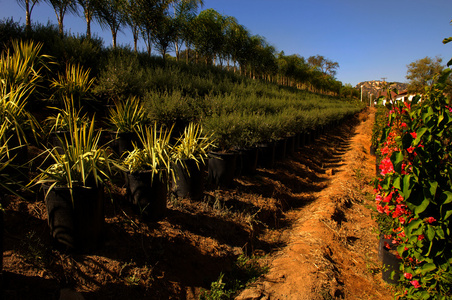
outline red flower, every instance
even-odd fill
[[[404,273],[404,277],[409,280],[413,279],[412,278],[412,274],[410,273]]]
[[[414,140],[415,139],[417,138],[417,133],[415,132],[411,132],[410,134]]]
[[[422,240],[426,237],[422,234],[418,236],[418,240]]]
[[[420,286],[419,282],[417,280],[413,280],[409,282],[416,288],[419,288]]]
[[[438,221],[433,217],[429,217],[427,220],[427,222],[431,224],[432,223],[436,221]]]
[[[408,153],[413,153],[415,149],[413,146],[411,146],[407,149]]]

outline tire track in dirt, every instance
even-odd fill
[[[293,160],[302,160],[310,170],[320,166],[324,171],[318,170],[318,183],[322,188],[317,191],[312,191],[311,195],[315,200],[303,207],[286,212],[285,217],[293,225],[280,233],[280,239],[286,242],[287,246],[269,257],[269,272],[250,287],[241,293],[236,299],[298,299],[302,300],[329,299],[391,299],[387,286],[381,279],[380,264],[377,258],[378,235],[376,230],[377,226],[372,219],[370,206],[373,205],[370,182],[375,172],[375,157],[371,156],[369,150],[375,110],[371,109],[363,112],[353,120],[324,135],[311,147],[296,155]],[[309,161],[309,154],[321,151],[330,152],[321,162]],[[288,165],[294,165],[292,160]]]

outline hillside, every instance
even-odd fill
[[[387,89],[388,87],[388,82],[377,80],[373,80],[371,81],[367,81],[361,82],[356,85],[356,87],[359,91],[362,85],[363,90],[363,94],[366,94],[371,93],[375,95],[381,90],[383,89]],[[390,83],[389,88],[393,89],[394,88],[398,90],[398,91],[402,91],[407,89],[408,85],[407,83],[394,82]]]

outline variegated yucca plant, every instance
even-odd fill
[[[94,100],[90,92],[93,85],[96,79],[90,77],[90,68],[85,69],[82,65],[69,64],[66,66],[66,70],[64,74],[59,74],[57,78],[51,81],[51,87],[56,91],[53,98],[58,100],[67,97],[71,97],[77,101],[78,108],[81,108],[83,104],[87,101]]]
[[[142,171],[148,171],[152,172],[152,180],[158,175],[160,179],[164,176],[174,176],[171,167],[173,149],[170,143],[171,134],[173,127],[169,129],[162,126],[158,127],[156,123],[152,127],[142,126],[143,125],[138,126],[138,131],[139,143],[134,143],[134,150],[126,152],[121,168],[125,171],[132,173]]]
[[[203,129],[201,124],[190,123],[185,129],[183,134],[178,140],[176,144],[173,149],[173,157],[176,163],[181,162],[186,159],[193,159],[196,163],[199,169],[201,164],[205,165],[205,161],[208,157],[208,151],[214,147],[215,141],[212,134],[208,135],[204,133]]]
[[[94,118],[89,122],[85,122],[80,125],[77,120],[73,120],[69,125],[69,133],[61,141],[62,147],[62,151],[56,151],[56,149],[48,149],[49,155],[54,163],[40,173],[37,179],[37,183],[42,184],[49,184],[48,192],[55,186],[64,186],[71,189],[75,186],[91,187],[96,186],[100,186],[104,181],[109,179],[113,169],[113,163],[107,150],[100,143],[101,130],[95,131],[95,120]]]
[[[109,108],[108,113],[108,121],[112,127],[116,132],[136,132],[138,127],[149,123],[149,119],[146,111],[139,98],[131,96],[124,101],[120,100],[115,101],[114,107]]]

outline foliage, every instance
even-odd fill
[[[24,145],[28,143],[28,139],[27,137],[30,131],[36,139],[41,131],[38,123],[34,117],[26,109],[27,100],[30,88],[25,87],[24,85],[20,85],[17,87],[9,88],[2,82],[0,85],[0,124],[6,127],[6,135],[8,139],[13,138],[13,141],[17,141],[19,145]],[[8,145],[7,140],[3,138],[1,142]]]
[[[450,299],[452,295],[452,245],[450,217],[452,213],[452,148],[451,144],[452,128],[452,108],[448,106],[448,100],[444,93],[446,82],[452,71],[448,69],[437,78],[436,82],[422,97],[421,102],[419,96],[415,97],[412,103],[399,102],[390,104],[389,126],[384,130],[382,138],[383,144],[381,148],[382,160],[380,165],[381,177],[376,180],[376,194],[377,210],[392,218],[392,231],[390,235],[401,259],[400,269],[404,275],[400,280],[402,288],[398,296],[405,299]]]
[[[64,75],[60,74],[58,75],[58,79],[53,79],[51,82],[51,86],[55,91],[54,97],[59,99],[63,99],[66,97],[70,97],[77,100],[78,107],[81,108],[85,101],[94,100],[90,92],[93,84],[96,78],[90,78],[90,69],[85,69],[79,65],[70,64],[66,66],[66,71]]]
[[[138,135],[140,141],[139,144],[134,144],[134,150],[126,152],[126,156],[120,167],[125,171],[128,171],[132,173],[142,171],[150,171],[152,174],[152,181],[155,175],[160,176],[158,177],[172,175],[171,167],[172,157],[172,147],[170,142],[172,127],[169,129],[162,126],[158,127],[155,122],[153,127],[139,126]]]
[[[22,85],[30,94],[36,86],[42,79],[42,68],[46,67],[45,60],[49,58],[47,55],[41,55],[39,54],[42,48],[42,44],[31,41],[30,42],[15,40],[12,43],[12,49],[9,48],[2,52],[0,60],[1,60],[0,69],[0,77],[2,80],[2,84],[8,89],[16,89]]]
[[[73,123],[76,123],[79,127],[88,121],[88,117],[86,113],[82,115],[82,108],[78,109],[74,106],[74,101],[72,95],[63,97],[64,108],[50,107],[58,113],[56,115],[52,115],[46,118],[45,122],[48,128],[49,133],[53,132],[64,131],[70,131]]]
[[[407,67],[407,73],[406,77],[409,81],[408,90],[410,92],[423,93],[426,86],[427,87],[431,87],[435,82],[435,77],[444,70],[444,66],[442,64],[442,60],[439,56],[434,59],[429,57],[425,57],[409,64]]]
[[[375,115],[375,121],[373,126],[372,131],[371,145],[376,148],[377,148],[380,142],[380,139],[382,135],[383,131],[383,130],[386,126],[388,121],[387,116],[387,110],[382,106],[378,106]]]
[[[144,125],[150,122],[148,116],[147,118],[147,113],[141,102],[139,98],[131,96],[124,101],[120,100],[116,100],[114,108],[108,108],[108,120],[112,127],[118,132],[135,132],[140,125]]]
[[[203,129],[201,124],[190,123],[185,129],[183,134],[177,141],[173,149],[173,156],[176,163],[185,159],[191,159],[195,160],[198,167],[198,169],[201,162],[205,166],[205,160],[208,156],[208,151],[212,148],[214,143],[213,134],[208,135],[204,134]]]
[[[221,273],[217,281],[211,283],[211,288],[209,291],[205,291],[200,295],[200,299],[205,300],[222,300],[233,299],[232,297],[237,295],[238,292],[243,289],[249,284],[257,280],[259,276],[260,276],[268,271],[268,267],[262,267],[258,261],[258,257],[249,257],[243,254],[237,258],[237,260],[233,266],[232,270],[227,274]]]
[[[145,70],[141,67],[137,56],[129,54],[127,50],[120,50],[112,51],[108,54],[105,63],[100,71],[98,78],[98,84],[94,89],[94,93],[98,96],[104,98],[108,101],[112,100],[125,99],[131,96],[143,96],[148,78]]]
[[[78,120],[74,118],[69,124],[69,134],[64,137],[61,141],[62,147],[62,152],[57,151],[56,148],[48,149],[49,155],[54,163],[40,173],[36,179],[38,184],[50,184],[49,192],[55,186],[65,186],[71,189],[75,186],[81,186],[90,187],[94,185],[98,186],[104,181],[110,178],[112,171],[112,163],[109,152],[99,144],[101,134],[101,130],[96,132],[95,127],[95,118],[92,118],[91,122],[85,122],[79,125]]]

